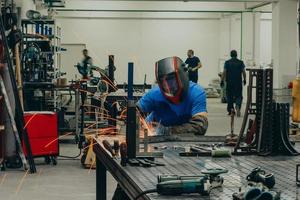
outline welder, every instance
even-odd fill
[[[179,57],[169,57],[156,62],[155,73],[158,86],[152,89],[142,97],[137,104],[140,110],[149,114],[146,121],[151,122],[155,122],[159,124],[159,129],[157,129],[157,134],[172,134],[191,133],[197,135],[205,135],[208,125],[206,102],[206,94],[204,89],[197,84],[189,80],[186,65]]]
[[[158,85],[152,89],[141,98],[137,104],[138,108],[143,112],[148,114],[146,121],[151,122],[155,122],[160,124],[157,130],[157,135],[168,134],[174,134],[189,133],[197,135],[203,135],[206,133],[208,126],[208,122],[206,104],[206,94],[204,89],[196,83],[189,81],[187,69],[184,62],[179,57],[168,57],[155,63],[155,74]],[[121,188],[119,184],[114,195],[113,200],[127,200],[129,198]]]

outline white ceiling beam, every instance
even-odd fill
[[[164,2],[162,1],[173,2],[171,1],[175,2],[177,1],[186,2],[238,2],[236,3],[241,2],[260,2],[269,3],[278,2],[278,0],[109,0],[112,1],[140,1],[138,2],[145,1],[151,2],[155,1],[159,1]],[[108,1],[106,0],[88,0],[91,1]],[[81,0],[68,0],[71,1],[83,1]]]

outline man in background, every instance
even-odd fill
[[[190,49],[189,51],[188,49],[187,55],[188,57],[185,62],[188,66],[189,74],[189,80],[195,83],[199,82],[198,81],[198,68],[199,70],[202,66],[202,65],[199,58],[195,56],[194,55],[194,51]]]
[[[88,55],[88,51],[89,50],[85,49],[81,52],[83,53],[83,58],[80,64],[79,62],[76,66],[79,72],[82,76],[83,79],[88,79],[88,78],[93,76],[92,68],[93,64],[92,58]]]
[[[229,115],[236,110],[237,116],[240,117],[241,113],[240,111],[242,103],[243,96],[242,95],[243,84],[246,85],[246,75],[244,62],[241,60],[237,59],[237,52],[236,50],[232,50],[230,54],[231,55],[231,59],[230,59],[225,62],[223,75],[222,73],[221,87],[224,87],[224,80],[226,83],[227,105],[227,110]],[[236,108],[234,110],[234,103],[236,104]]]

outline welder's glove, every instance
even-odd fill
[[[170,129],[172,128],[164,126],[160,124],[156,127],[156,134],[162,136],[170,135]]]
[[[192,118],[188,123],[181,124],[183,125],[175,126],[171,127],[171,134],[186,134],[186,133],[198,135],[205,135],[206,132],[208,127],[208,121],[207,117],[201,115],[197,115],[193,117]]]

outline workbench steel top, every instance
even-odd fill
[[[127,166],[123,168],[130,177],[143,191],[155,188],[157,181],[157,175],[162,174],[191,175],[199,175],[204,168],[225,168],[229,170],[228,174],[223,174],[224,180],[223,188],[214,189],[211,193],[210,197],[204,197],[199,194],[179,196],[162,196],[155,194],[147,194],[150,199],[168,200],[170,199],[177,200],[197,200],[201,199],[222,200],[231,200],[233,192],[238,192],[239,188],[246,185],[246,177],[255,167],[260,167],[268,173],[272,173],[275,175],[276,183],[274,190],[281,191],[281,200],[293,200],[300,199],[300,188],[298,189],[296,185],[296,164],[300,164],[300,157],[293,157],[281,156],[271,157],[249,156],[234,156],[230,158],[193,157],[179,157],[178,152],[174,149],[174,145],[179,146],[189,146],[193,143],[162,143],[158,144],[151,144],[160,147],[169,147],[163,151],[164,153],[164,159],[157,159],[157,161],[165,163],[167,165],[163,167],[154,167],[148,168]]]

